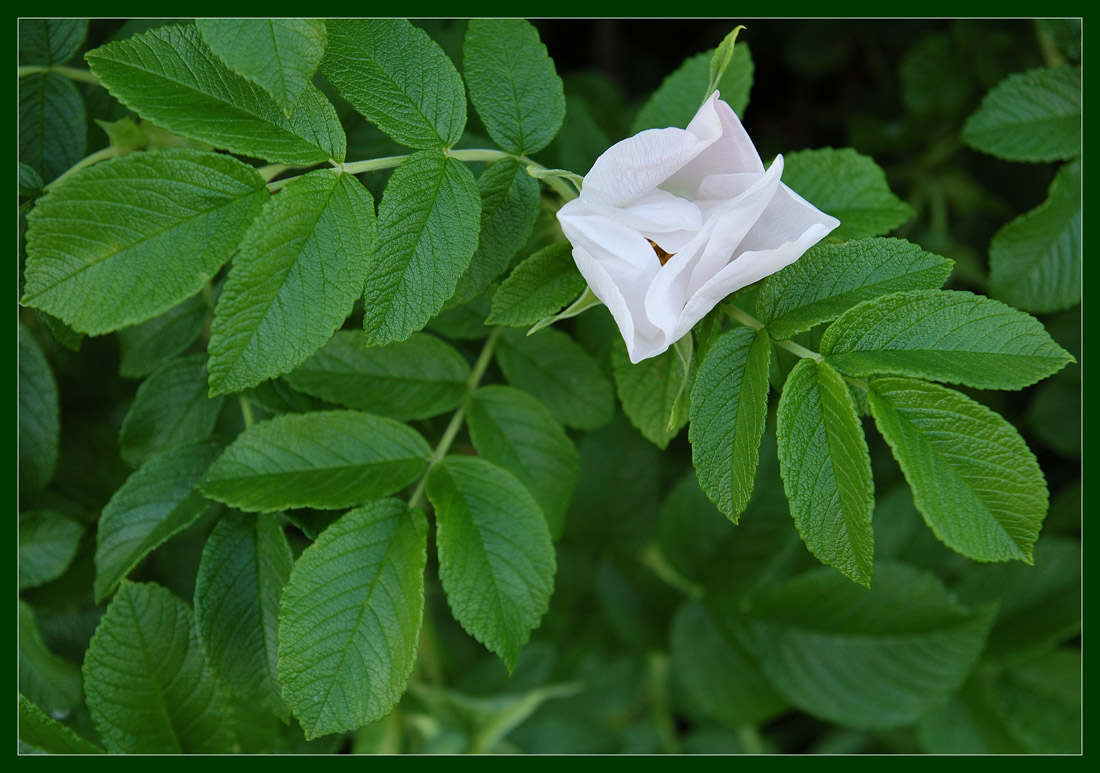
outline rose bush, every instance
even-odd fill
[[[766,171],[753,143],[733,111],[715,91],[686,128],[649,129],[616,144],[599,157],[585,178],[579,198],[567,203],[558,213],[559,223],[573,247],[573,259],[595,295],[608,307],[619,327],[633,363],[665,352],[726,296],[795,262],[804,252],[838,226],[840,221],[820,211],[780,181],[783,169],[783,157],[779,155]]]

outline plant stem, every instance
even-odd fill
[[[244,395],[238,397],[245,428],[246,430],[254,424],[254,415],[251,405]]]
[[[19,78],[32,74],[38,73],[55,72],[71,80],[89,83],[95,85],[100,85],[98,78],[88,70],[64,66],[35,65],[18,67],[17,73]]]
[[[737,735],[743,746],[745,754],[751,754],[758,755],[766,753],[762,740],[755,726],[747,724],[739,727],[737,731]]]
[[[723,309],[731,319],[756,330],[764,329],[764,325],[738,307],[732,304],[726,304]],[[802,358],[810,358],[820,362],[824,357],[820,354],[789,340],[773,340],[774,344],[791,352]]]
[[[665,753],[677,754],[681,751],[677,737],[675,726],[670,709],[667,685],[668,681],[668,658],[664,653],[654,652],[649,655],[648,662],[649,689],[653,719]]]
[[[78,171],[86,167],[104,160],[110,159],[127,151],[114,146],[109,146],[93,153],[79,161],[55,179],[43,187],[43,190],[47,190]]]

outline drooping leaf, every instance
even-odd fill
[[[823,335],[819,349],[829,364],[846,375],[860,377],[878,374],[894,374],[961,384],[977,388],[1020,389],[1055,373],[1074,359],[1052,339],[1038,320],[1003,303],[962,291],[915,290],[866,301],[844,313]]]
[[[162,314],[136,326],[124,328],[118,332],[120,356],[119,374],[126,378],[143,378],[153,372],[158,366],[187,349],[202,333],[209,310],[201,295],[195,295]]]
[[[19,322],[19,412],[18,417],[19,435],[19,486],[27,493],[44,487],[52,478],[57,465],[60,436],[60,411],[58,389],[47,359],[31,333]]]
[[[85,155],[87,134],[84,102],[74,84],[57,72],[31,73],[19,79],[19,160],[38,172],[45,183],[50,183],[80,160]]]
[[[646,129],[672,127],[685,128],[709,94],[706,90],[708,85],[710,70],[710,62],[716,50],[712,49],[689,58],[674,72],[668,76],[640,110],[631,127],[631,135]],[[717,87],[722,99],[728,104],[738,116],[742,116],[747,106],[753,81],[754,65],[748,46],[743,42],[734,47],[731,59]]]
[[[357,728],[388,715],[404,692],[415,662],[424,604],[427,523],[423,513],[396,499],[381,499],[350,511],[325,530],[295,563],[283,595],[279,626],[279,675],[286,699],[309,738]]]
[[[338,509],[356,505],[397,491],[414,480],[424,470],[430,451],[426,441],[414,430],[393,420],[354,411],[324,411],[277,416],[248,428],[232,442],[210,468],[199,487],[206,496],[242,510],[265,512],[294,508]]]
[[[297,178],[267,202],[259,216],[245,234],[215,312],[209,347],[210,388],[213,394],[240,391],[292,370],[319,349],[348,316],[372,267],[376,233],[373,198],[354,176],[330,170],[319,170]]]
[[[466,270],[477,247],[482,203],[473,175],[461,162],[434,151],[421,151],[402,163],[391,176],[379,207],[378,224],[379,252],[364,292],[364,326],[370,343],[377,346],[404,340],[424,326],[454,293],[458,280]]]
[[[670,348],[660,355],[632,364],[621,339],[616,339],[611,352],[611,359],[616,390],[624,412],[634,425],[651,443],[664,450],[689,420],[686,411],[682,416],[672,417],[677,401],[694,374],[685,372],[683,363],[674,349]]]
[[[493,297],[491,315],[486,319],[487,324],[517,327],[529,327],[540,320],[557,312],[576,298],[586,287],[585,281],[578,271],[572,257],[571,246],[566,242],[559,242],[543,248],[518,264],[497,290]]]
[[[34,612],[28,604],[20,598],[18,617],[18,672],[19,690],[33,702],[47,712],[64,716],[81,703],[83,693],[80,669],[75,663],[60,657],[48,649],[39,630]]]
[[[19,693],[18,704],[19,741],[34,749],[50,754],[96,754],[103,753],[103,749],[81,737],[68,727],[49,716],[43,710]]]
[[[89,23],[87,19],[40,19],[20,19],[18,25],[19,60],[21,64],[35,64],[62,65],[74,56],[84,41],[87,34]]]
[[[84,529],[82,525],[53,510],[35,510],[19,514],[18,528],[19,552],[19,589],[23,589],[40,586],[61,576],[75,557]]]
[[[913,490],[915,504],[937,537],[954,550],[978,561],[1032,560],[1032,549],[1048,507],[1048,493],[1042,471],[1018,432],[999,415],[961,393],[941,386],[908,379],[885,378],[871,380],[869,397],[871,412]]]
[[[519,481],[505,470],[479,458],[449,456],[433,469],[428,479],[427,494],[436,511],[440,579],[453,614],[467,632],[502,658],[509,671],[514,670],[519,652],[548,609],[556,563],[547,523],[537,503]]]
[[[88,648],[83,669],[89,711],[107,750],[116,753],[221,753],[229,751],[233,739],[227,722],[229,705],[204,660],[189,608],[161,585],[124,582],[109,605]]]
[[[288,165],[303,165],[344,160],[346,140],[334,108],[318,89],[308,85],[290,118],[266,91],[233,71],[204,43],[197,27],[189,25],[166,25],[98,48],[85,55],[92,71],[118,100],[145,118],[174,133],[234,152]]]
[[[228,156],[180,148],[163,152],[134,153],[96,164],[65,180],[39,201],[28,217],[26,279],[22,303],[58,316],[80,332],[97,335],[152,319],[195,295],[224,265],[267,195],[263,180],[253,168]]]

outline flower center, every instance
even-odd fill
[[[646,239],[654,250],[662,266],[666,264],[667,262],[675,253],[668,253],[652,240]]]

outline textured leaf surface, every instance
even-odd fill
[[[221,445],[215,442],[203,440],[171,448],[151,458],[124,483],[103,509],[96,535],[96,576],[94,589],[97,600],[105,598],[124,577],[151,551],[196,520],[210,505],[194,487],[217,455]]]
[[[19,61],[25,64],[63,64],[73,57],[79,49],[87,34],[89,23],[87,19],[20,19],[18,25]]]
[[[1038,320],[1003,303],[962,291],[918,290],[891,295],[861,303],[842,315],[824,334],[819,348],[828,363],[846,375],[860,377],[878,374],[903,375],[961,384],[978,388],[1021,389],[1051,375],[1072,361],[1072,357],[1053,340]]]
[[[536,501],[516,478],[498,466],[478,458],[449,456],[431,471],[426,492],[436,511],[440,579],[452,611],[465,630],[492,651],[499,655],[510,671],[514,669],[519,652],[549,607],[555,569],[555,554],[546,522]]]
[[[89,712],[108,751],[119,753],[217,753],[229,751],[233,736],[227,721],[228,706],[205,661],[194,628],[191,610],[168,590],[155,584],[138,584],[125,582],[107,609],[88,648],[83,667]]]
[[[426,563],[427,520],[419,510],[407,510],[404,502],[387,498],[350,511],[323,532],[296,562],[283,596],[279,630],[279,676],[284,685],[285,696],[308,737],[358,728],[389,714],[403,693],[414,665],[424,605],[423,573]]]
[[[927,709],[943,701],[964,681],[979,656],[995,612],[991,607],[971,611],[959,605],[937,579],[902,565],[880,564],[876,569],[874,585],[868,590],[857,586],[829,569],[812,570],[769,591],[757,600],[748,613],[748,643],[772,684],[794,705],[819,718],[856,728],[887,728],[911,723]]]
[[[466,97],[461,77],[442,49],[423,31],[404,19],[339,19],[327,21],[328,43],[321,69],[325,76],[354,108],[399,143],[416,148],[452,147],[461,137],[466,121]]]
[[[289,721],[291,711],[283,701],[277,675],[278,626],[280,599],[293,565],[291,550],[276,516],[243,514],[230,512],[221,519],[206,542],[196,577],[194,604],[198,635],[211,670],[228,690],[243,698],[256,701],[285,722]]]
[[[682,360],[673,348],[657,356],[632,364],[621,340],[616,339],[611,352],[611,360],[616,390],[624,412],[636,428],[651,442],[664,450],[688,420],[688,414],[684,411],[670,424],[678,400],[692,374],[685,374]]]
[[[19,160],[38,172],[45,183],[51,182],[81,159],[85,155],[87,134],[84,102],[73,83],[58,73],[31,73],[19,79]]]
[[[1082,230],[1081,167],[1078,161],[1062,167],[1052,183],[1046,200],[1037,207],[1002,227],[994,236],[990,245],[990,285],[992,293],[1012,305],[1032,312],[1045,313],[1066,309],[1082,302]]]
[[[832,566],[857,583],[869,586],[872,572],[874,538],[871,521],[875,503],[870,456],[853,400],[842,377],[826,364],[803,358],[787,376],[777,413],[777,434],[780,469],[794,522],[809,550],[822,562]]]
[[[941,386],[905,379],[874,379],[868,397],[876,425],[891,447],[913,491],[915,505],[940,540],[960,553],[979,561],[1031,560],[1032,548],[1049,505],[1045,480],[1035,458],[1015,429],[997,414],[963,394]]]
[[[493,296],[491,315],[486,320],[487,324],[521,327],[529,327],[544,318],[556,313],[575,299],[586,288],[586,282],[577,269],[572,257],[572,246],[563,242],[545,247],[519,263]]]
[[[415,480],[425,467],[431,449],[416,431],[393,420],[353,411],[325,411],[299,415],[282,415],[254,425],[239,435],[209,469],[200,486],[206,496],[246,511],[270,512],[290,508],[311,507],[321,509],[336,509],[353,506],[398,490]]]
[[[65,180],[37,203],[28,217],[26,279],[22,303],[58,316],[80,332],[97,335],[154,318],[198,293],[226,262],[267,195],[263,179],[250,167],[228,156],[185,149],[162,152],[134,153],[96,164]]]
[[[58,389],[48,362],[40,347],[30,332],[19,322],[19,408],[18,421],[19,463],[19,486],[26,492],[37,490],[47,484],[53,476],[57,463],[60,432],[60,413]]]
[[[715,52],[711,49],[689,58],[674,72],[667,77],[642,108],[635,119],[631,128],[631,135],[646,129],[672,127],[685,128],[708,96],[705,92],[709,79],[711,58]],[[743,115],[749,100],[749,94],[753,81],[754,65],[747,45],[742,42],[734,47],[732,57],[718,85],[721,98],[726,101],[738,116]]]
[[[43,710],[29,700],[20,693],[18,699],[19,709],[18,716],[19,730],[18,735],[21,742],[33,748],[49,754],[90,754],[103,753],[103,749],[82,738],[69,728],[46,714]]]
[[[81,673],[77,665],[51,652],[43,640],[33,611],[29,605],[20,599],[18,622],[18,672],[19,690],[34,703],[49,712],[64,715],[78,706],[82,699]]]
[[[326,38],[325,21],[314,19],[197,19],[196,24],[205,42],[232,70],[262,87],[287,114],[291,113],[303,93],[307,90],[323,56]]]
[[[1073,158],[1081,154],[1081,138],[1082,82],[1080,69],[1068,67],[1038,69],[1010,75],[989,92],[976,112],[969,117],[963,128],[962,139],[973,148],[1011,161],[1053,161]]]
[[[119,436],[119,447],[122,458],[133,467],[138,467],[153,455],[171,446],[208,437],[212,432],[223,402],[223,397],[209,398],[207,392],[206,355],[201,353],[169,361],[157,368],[139,387],[133,403],[123,422]]]
[[[579,471],[578,454],[572,441],[544,405],[526,392],[503,386],[488,386],[477,390],[467,409],[467,422],[472,442],[480,457],[509,471],[530,491],[543,512],[552,535],[560,534],[566,511],[573,494]]]
[[[818,208],[839,219],[842,223],[829,236],[835,239],[857,239],[885,234],[903,223],[913,216],[913,209],[890,191],[883,171],[870,157],[862,155],[850,148],[837,149],[826,148],[786,154],[783,182]]]
[[[548,145],[561,126],[565,113],[565,100],[562,83],[536,29],[524,19],[472,19],[468,25],[463,48],[464,73],[472,101],[490,136],[498,146],[516,154],[532,154]]]
[[[295,368],[321,347],[349,315],[371,267],[376,237],[373,197],[353,176],[322,169],[296,179],[269,200],[244,237],[216,309],[209,347],[211,393],[238,392]]]
[[[595,429],[608,423],[614,414],[614,396],[612,386],[595,361],[567,335],[552,329],[545,329],[529,337],[517,331],[504,333],[496,352],[497,360],[509,383],[532,394],[542,402],[556,419],[566,426],[581,429]]]
[[[711,347],[697,372],[691,395],[689,438],[692,448],[692,460],[702,489],[723,514],[735,523],[748,504],[753,491],[767,411],[768,377],[771,359],[771,345],[766,334],[745,328],[737,328],[720,337]]]
[[[209,309],[200,294],[184,301],[163,314],[138,325],[122,329],[118,333],[120,355],[119,374],[126,378],[142,378],[153,372],[158,366],[187,349],[203,331]]]
[[[143,117],[179,135],[205,142],[226,150],[289,165],[303,165],[344,160],[346,140],[334,108],[317,88],[307,87],[290,119],[266,91],[233,71],[205,44],[195,25],[166,25],[98,48],[85,55],[91,70],[117,99]]]
[[[61,576],[75,557],[84,529],[82,525],[52,510],[37,510],[20,513],[18,523],[19,589],[23,589],[40,586]]]
[[[467,391],[466,381],[470,373],[468,363],[452,346],[428,334],[414,333],[408,340],[379,347],[368,348],[367,337],[363,331],[340,330],[319,352],[286,376],[287,383],[297,390],[344,406],[400,420],[428,418],[455,408]]]
[[[482,202],[473,175],[462,163],[435,151],[424,151],[412,156],[398,167],[390,178],[379,207],[378,224],[379,246],[377,260],[366,283],[364,327],[371,345],[381,345],[405,339],[425,325],[454,293],[458,280],[466,270],[477,247]]]
[[[819,243],[794,263],[765,279],[756,300],[756,315],[775,339],[787,339],[816,325],[833,319],[859,302],[890,293],[927,288],[940,288],[950,275],[953,262],[904,240],[875,238],[837,243]]]

